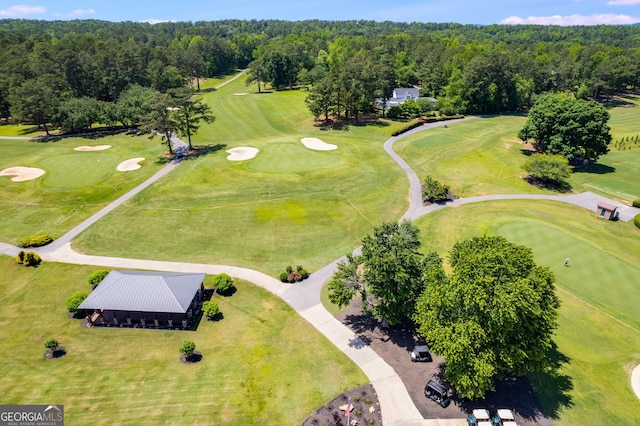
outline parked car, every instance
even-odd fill
[[[432,358],[427,345],[418,345],[413,348],[410,354],[412,362],[422,361],[426,361],[431,362]]]
[[[498,409],[496,415],[492,420],[494,426],[517,426],[517,423],[515,422],[515,418],[512,411],[508,409]]]
[[[489,411],[485,409],[473,409],[472,414],[467,417],[467,421],[470,426],[493,426],[492,423]]]
[[[425,396],[431,399],[440,405],[445,409],[450,403],[450,399],[448,396],[448,387],[445,386],[433,380],[429,380],[426,384],[424,390]]]

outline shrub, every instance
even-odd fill
[[[431,202],[439,202],[446,201],[448,196],[449,191],[449,187],[432,178],[431,176],[426,176],[423,182],[422,188],[422,192],[424,200]]]
[[[111,271],[107,270],[101,269],[95,271],[89,275],[88,279],[88,283],[93,286],[96,286],[100,284],[109,273]]]
[[[79,291],[74,293],[66,299],[65,304],[68,311],[74,313],[74,314],[78,313],[78,307],[88,296],[87,292]]]
[[[184,341],[181,345],[179,349],[180,352],[188,358],[192,357],[196,347],[194,342],[190,341]]]
[[[303,266],[299,265],[297,265],[296,270],[297,271],[299,272],[304,269]]]
[[[44,344],[45,348],[50,349],[48,350],[54,351],[58,348],[59,344],[59,342],[55,339],[51,338],[53,339],[48,339]]]
[[[293,270],[291,265],[288,265],[285,269],[288,274],[290,274],[292,271]]]
[[[22,238],[19,242],[19,247],[38,247],[46,245],[52,242],[53,238],[48,234],[43,234]]]
[[[230,289],[233,285],[233,280],[227,273],[222,273],[215,276],[212,281],[212,284],[216,291],[220,293],[224,293]]]
[[[360,401],[361,397],[358,395],[354,397],[355,402],[356,401]]]
[[[634,223],[639,229],[640,227],[640,214],[639,214],[634,217]]]
[[[308,278],[309,277],[309,273],[304,269],[300,269],[302,270],[299,270],[299,274],[300,274],[303,280]]]
[[[23,264],[26,266],[35,266],[41,263],[41,259],[39,255],[33,252],[28,252],[20,251],[15,259],[16,263]]]
[[[287,272],[283,272],[280,274],[280,278],[281,282],[287,282],[288,280],[288,274]]]
[[[375,422],[375,421],[372,417],[370,420],[369,418],[369,423],[372,424],[376,423]]]
[[[640,208],[640,199],[637,199],[633,201],[632,206],[636,208]]]
[[[220,309],[216,301],[205,301],[202,306],[202,310],[205,315],[209,318],[211,319],[215,317],[220,313]]]
[[[23,264],[26,266],[36,266],[40,264],[41,263],[41,259],[39,255],[33,252],[25,252],[24,257]]]
[[[357,410],[356,413],[356,415],[360,416],[362,415],[362,411],[361,410]]]
[[[372,402],[370,398],[366,398],[365,401],[368,405],[369,404]]]

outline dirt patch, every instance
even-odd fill
[[[411,362],[410,353],[414,345],[424,343],[411,324],[404,324],[391,328],[383,329],[378,321],[370,315],[363,315],[360,300],[354,300],[347,311],[339,314],[335,317],[348,327],[365,342],[398,373],[420,413],[425,419],[465,419],[475,408],[487,408],[493,413],[500,408],[508,408],[514,412],[518,424],[522,426],[532,426],[537,425],[550,426],[554,423],[544,412],[528,379],[523,377],[511,377],[496,383],[496,391],[489,393],[484,400],[470,401],[454,396],[451,403],[446,409],[424,396],[424,387],[429,378],[445,384],[443,377],[444,359],[434,356],[432,362]]]
[[[356,420],[358,425],[367,425],[371,424],[378,425],[382,424],[381,412],[377,396],[372,385],[370,384],[344,392],[326,405],[320,408],[302,423],[303,426],[322,426],[326,425],[347,426],[350,421]],[[346,417],[345,409],[350,402],[351,409],[350,416]]]
[[[123,172],[135,170],[141,168],[140,162],[145,160],[145,158],[134,158],[132,159],[126,160],[122,162],[117,166],[117,170]]]
[[[0,172],[0,176],[13,176],[10,180],[14,182],[18,182],[25,181],[35,179],[45,174],[45,171],[39,168],[23,167],[18,166],[5,169]]]
[[[79,146],[73,149],[76,151],[98,151],[105,150],[111,148],[111,145],[99,145],[95,146]]]

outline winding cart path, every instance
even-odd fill
[[[320,293],[322,286],[332,276],[341,258],[315,272],[302,284],[285,284],[261,272],[245,268],[223,265],[185,263],[86,255],[75,252],[71,247],[71,240],[94,223],[177,167],[180,162],[172,162],[136,188],[116,200],[49,245],[35,250],[47,261],[100,266],[104,267],[181,272],[199,272],[209,274],[227,273],[232,276],[249,281],[279,296],[332,342],[361,368],[373,385],[379,398],[384,425],[466,425],[465,419],[447,420],[433,420],[423,419],[400,378],[392,368],[347,327],[332,316],[321,304]],[[424,206],[422,202],[420,181],[416,174],[404,160],[393,151],[393,144],[402,137],[445,124],[441,122],[426,124],[402,135],[391,138],[385,142],[384,149],[399,164],[409,178],[411,194],[410,206],[402,218],[413,220],[431,212],[452,206],[492,200],[513,199],[550,200],[568,203],[595,211],[598,202],[603,201],[619,207],[621,220],[627,221],[640,213],[640,209],[629,207],[590,192],[572,195],[547,195],[515,194],[492,195],[459,199],[449,203]],[[0,242],[0,252],[14,257],[20,249]],[[636,368],[633,375],[634,390],[638,393],[640,388],[640,369]],[[179,144],[184,142],[172,137],[172,142]],[[449,122],[474,119],[470,117]]]

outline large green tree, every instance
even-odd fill
[[[43,127],[47,135],[49,135],[49,129],[47,124],[56,113],[64,95],[63,83],[58,76],[47,74],[36,79],[26,80],[19,86],[11,87],[9,91],[9,99],[11,106],[11,110],[12,118],[18,121],[26,119],[30,120],[35,124]]]
[[[538,99],[531,109],[524,127],[520,130],[518,137],[524,141],[531,140],[537,152],[561,155],[570,160],[577,158],[581,158],[595,161],[609,150],[608,146],[612,139],[608,122],[610,115],[605,107],[594,101],[576,99],[572,96],[561,94],[543,96]]]
[[[209,105],[203,102],[202,98],[193,96],[190,92],[187,96],[184,95],[177,99],[176,105],[173,109],[173,119],[176,125],[175,129],[181,137],[187,137],[190,150],[192,147],[191,136],[196,133],[200,126],[200,122],[211,123],[215,122],[215,117],[212,113]]]
[[[547,362],[547,353],[552,344],[552,334],[556,326],[558,299],[555,294],[553,274],[546,268],[535,264],[532,252],[529,248],[511,243],[504,238],[484,236],[462,241],[456,244],[450,252],[449,260],[452,271],[448,276],[436,258],[426,263],[425,272],[426,289],[417,302],[414,317],[418,325],[418,330],[431,344],[432,351],[446,359],[445,378],[465,397],[473,399],[483,397],[486,392],[494,389],[494,381],[508,374],[521,375],[544,368]]]
[[[566,158],[560,155],[538,154],[533,154],[525,163],[522,167],[534,177],[540,180],[544,183],[563,184],[570,175],[571,169]]]
[[[400,222],[388,222],[376,227],[372,235],[367,235],[362,242],[362,252],[358,257],[347,255],[347,262],[341,263],[329,286],[330,299],[334,304],[347,305],[355,295],[360,293],[363,298],[363,307],[371,303],[371,313],[392,325],[397,324],[405,317],[410,317],[414,310],[415,303],[424,288],[422,268],[423,257],[419,251],[420,243],[419,229],[408,221]]]

